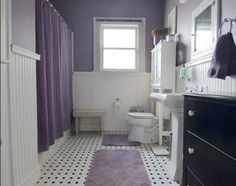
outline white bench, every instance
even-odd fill
[[[76,133],[77,136],[80,129],[80,118],[83,117],[99,117],[100,119],[100,127],[101,135],[103,135],[104,129],[104,120],[105,110],[99,109],[77,109],[79,110],[74,110],[73,113],[73,117],[75,117],[75,121]]]

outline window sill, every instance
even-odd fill
[[[112,69],[107,70],[109,69],[105,70],[107,69],[102,69],[99,71],[94,71],[97,72],[106,72],[104,73],[109,72],[116,72],[114,73],[119,72],[132,72],[130,73],[134,72],[138,72],[138,70],[136,69],[133,70],[129,69],[131,70],[119,69],[120,70]]]
[[[126,71],[120,72],[122,71],[113,72],[109,71],[108,73],[108,71],[104,72],[100,71],[93,71],[91,72],[75,72],[72,74],[77,75],[87,75],[94,76],[92,75],[96,76],[103,75],[112,76],[116,75],[120,76],[118,75],[124,76],[122,75],[133,76],[141,76],[146,75],[150,76],[150,73],[148,72],[126,72],[128,71],[124,72]]]

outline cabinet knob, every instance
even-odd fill
[[[188,113],[189,117],[193,117],[195,115],[195,111],[189,110]]]
[[[188,148],[188,153],[190,154],[194,154],[195,153],[194,148]]]

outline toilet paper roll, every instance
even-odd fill
[[[118,98],[117,97],[114,103],[114,108],[117,109],[119,108],[121,104],[121,100]]]
[[[120,101],[115,101],[114,104],[115,107],[119,107],[121,105]]]
[[[157,117],[161,117],[160,114],[161,112],[162,114],[162,118],[164,119],[168,119],[168,121],[171,117],[171,112],[169,108],[168,110],[168,108],[164,106],[160,103],[157,102],[156,105],[156,112],[157,110],[156,115]],[[162,110],[162,112],[159,111]]]
[[[168,121],[171,117],[171,113],[169,109],[167,107],[163,106],[163,119],[168,119]]]

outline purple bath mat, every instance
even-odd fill
[[[136,146],[141,144],[138,142],[132,142],[128,141],[128,135],[104,135],[103,138],[102,145],[107,146]]]
[[[136,150],[100,150],[95,153],[95,157],[90,170],[86,181],[85,186],[151,186],[151,184],[144,165],[140,152]]]

